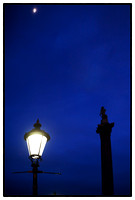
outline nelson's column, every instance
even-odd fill
[[[113,177],[112,160],[111,145],[111,141],[110,139],[112,128],[114,125],[114,123],[109,123],[107,117],[106,113],[105,115],[106,109],[105,111],[104,107],[101,107],[101,109],[100,116],[102,117],[101,124],[98,124],[98,126],[96,132],[99,133],[101,141],[101,159],[102,177],[102,194],[106,196],[112,196],[114,191],[113,190]]]

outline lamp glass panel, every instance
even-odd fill
[[[41,157],[44,150],[47,140],[48,139],[44,136],[42,136],[42,141],[39,154]]]
[[[46,143],[47,142],[47,138],[46,137],[41,135],[42,134],[35,133],[31,135],[26,139],[29,153],[30,156],[35,155],[43,156],[42,155],[43,151]],[[39,157],[37,156],[33,156],[34,159],[36,159]]]

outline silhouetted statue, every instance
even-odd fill
[[[101,107],[100,116],[102,117],[101,124],[103,124],[108,123],[108,119],[106,113],[105,115],[106,110],[103,106]]]

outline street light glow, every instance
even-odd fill
[[[29,154],[29,156],[32,156],[34,160],[35,159],[36,159],[40,156],[41,157],[45,146],[47,141],[47,138],[39,133],[34,133],[34,134],[29,136],[26,140],[28,148]]]
[[[28,149],[29,155],[30,158],[35,160],[36,159],[40,159],[44,150],[45,146],[48,140],[49,142],[50,138],[49,134],[45,132],[46,131],[40,129],[41,125],[39,122],[39,120],[37,120],[37,121],[34,125],[35,128],[28,132],[24,135],[24,139],[26,140]]]

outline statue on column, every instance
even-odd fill
[[[114,121],[113,123],[109,123],[108,120],[108,118],[106,114],[105,115],[106,109],[102,106],[101,108],[100,115],[102,119],[101,120],[101,124],[98,124],[98,126],[96,132],[98,133],[105,132],[107,130],[111,132],[112,127],[114,126]]]
[[[112,128],[114,125],[114,123],[110,123],[108,122],[108,118],[106,114],[105,115],[106,109],[102,106],[101,108],[100,115],[102,119],[101,120],[101,124],[98,124],[98,126],[96,132],[100,135],[101,143],[101,161],[102,179],[102,194],[106,196],[110,196],[114,195],[113,184],[113,169],[112,162],[111,145],[111,136]]]
[[[102,118],[101,123],[102,125],[108,123],[108,118],[106,114],[105,115],[106,109],[102,106],[101,108],[100,115]]]

